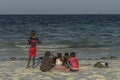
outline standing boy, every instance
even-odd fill
[[[33,62],[32,68],[33,67],[34,68],[35,63],[35,59],[37,50],[37,46],[36,48],[37,43],[41,43],[41,41],[39,41],[39,40],[36,36],[36,32],[35,31],[31,31],[30,36],[28,41],[29,47],[30,45],[29,49],[28,58],[29,56],[28,61],[28,63],[26,68],[29,68],[29,66],[32,58]]]

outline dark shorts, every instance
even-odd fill
[[[80,70],[76,70],[70,69],[71,72],[76,72]]]

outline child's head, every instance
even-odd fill
[[[37,33],[33,30],[32,30],[30,35],[33,36],[37,35],[35,34]]]
[[[51,51],[46,51],[45,56],[48,56],[49,57],[51,53],[49,52]]]
[[[58,58],[61,58],[62,56],[61,52],[60,54],[59,52],[57,55]]]
[[[65,56],[69,56],[69,53],[67,52],[63,55]]]
[[[70,55],[70,57],[75,57],[76,55],[76,53],[75,52],[71,52]]]

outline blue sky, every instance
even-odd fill
[[[0,0],[0,14],[120,14],[120,0]]]

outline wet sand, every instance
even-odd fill
[[[119,65],[120,60],[116,59],[115,60],[109,59],[101,59],[97,60],[93,59],[95,60],[79,60],[79,71],[77,72],[73,72],[65,71],[61,72],[53,70],[52,70],[48,72],[44,72],[40,71],[39,66],[38,64],[37,67],[33,69],[34,68],[30,68],[26,69],[26,65],[27,61],[25,60],[12,60],[0,61],[0,80],[120,80],[120,63]],[[99,61],[103,61],[108,63],[109,64],[109,68],[94,68],[93,65],[97,62]]]

